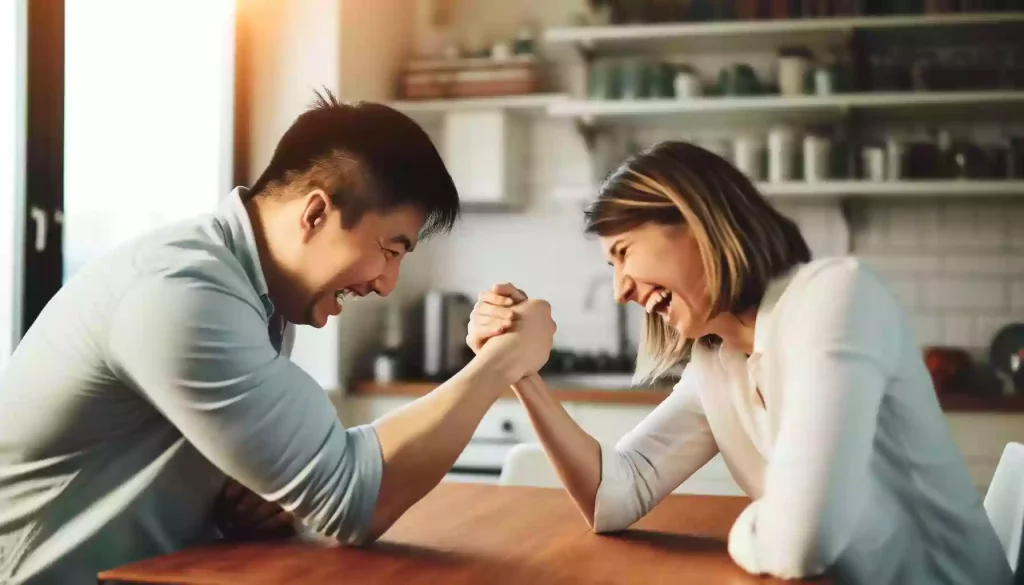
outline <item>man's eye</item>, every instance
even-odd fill
[[[392,250],[384,248],[381,249],[384,251],[385,255],[388,259],[393,259],[397,258],[400,254],[399,252]]]

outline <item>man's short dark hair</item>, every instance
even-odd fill
[[[421,237],[450,231],[459,214],[460,208],[457,191],[440,155],[423,129],[407,116],[382,104],[366,102],[341,102],[328,90],[315,93],[316,98],[312,106],[298,117],[281,138],[267,167],[251,188],[252,197],[271,197],[289,193],[303,193],[316,188],[323,189],[343,214],[343,227],[348,229],[356,225],[367,211],[385,212],[404,205],[413,205],[427,214]]]

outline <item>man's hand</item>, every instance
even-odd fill
[[[549,304],[545,301],[528,299],[524,293],[510,284],[499,285],[481,295],[471,317],[467,342],[481,357],[493,354],[495,360],[507,360],[509,370],[515,379],[539,370],[549,358],[556,326],[551,317]]]
[[[225,537],[230,540],[258,540],[288,537],[294,535],[294,517],[276,504],[266,501],[234,480],[229,478],[215,504],[214,515],[217,526]]]
[[[528,300],[527,295],[521,290],[509,283],[495,285],[491,290],[480,293],[476,304],[471,314],[466,341],[474,353],[478,353],[488,339],[512,330],[514,321],[517,317],[513,306]]]

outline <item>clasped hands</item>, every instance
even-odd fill
[[[510,283],[496,285],[491,289],[480,294],[471,314],[466,341],[468,346],[479,355],[486,345],[488,351],[498,351],[512,360],[511,369],[515,380],[539,371],[549,359],[556,327],[551,317],[550,305],[544,300],[529,299],[525,293]]]

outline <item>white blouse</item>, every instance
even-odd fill
[[[736,350],[697,348],[672,394],[613,448],[602,446],[602,476],[595,509],[595,531],[626,529],[720,451],[735,481],[753,500],[736,521],[729,536],[728,551],[735,562],[750,573],[797,579],[830,570],[839,582],[873,584],[1011,583],[1010,569],[958,449],[951,438],[913,332],[896,300],[875,274],[852,258],[830,258],[802,265],[770,285],[757,313],[753,353],[749,358]]]

